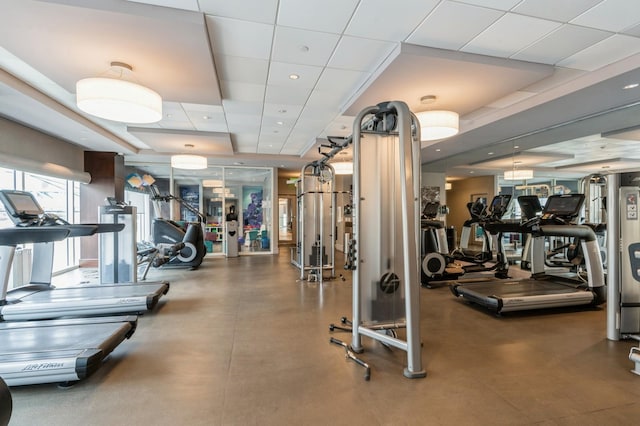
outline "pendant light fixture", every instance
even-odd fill
[[[132,75],[132,67],[126,63],[118,62],[111,62],[111,67],[108,73],[110,76],[87,78],[80,80],[76,83],[76,101],[79,109],[91,115],[113,121],[139,124],[152,123],[162,120],[162,100],[159,94],[148,88],[131,81]]]
[[[456,112],[444,110],[426,110],[428,111],[417,112],[416,115],[420,124],[421,130],[421,141],[428,141],[441,139],[453,136],[459,132],[459,116]],[[420,99],[422,104],[430,104],[435,102],[437,98],[433,95],[427,95]]]
[[[513,149],[512,156],[512,166],[511,170],[505,170],[504,175],[504,180],[525,180],[533,178],[533,169],[518,169],[517,165],[521,163],[521,162],[515,160],[515,153],[518,146],[513,145],[512,151]]]
[[[189,154],[182,154],[178,155],[171,155],[171,168],[193,170],[197,170],[206,169],[208,166],[207,158],[202,156]],[[195,145],[191,144],[184,144],[185,149],[193,149]]]

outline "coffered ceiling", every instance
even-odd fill
[[[0,115],[92,150],[123,152],[128,164],[168,164],[170,154],[189,152],[208,156],[210,165],[229,164],[262,165],[296,170],[318,154],[316,148],[326,136],[345,136],[352,133],[353,117],[365,106],[388,100],[404,100],[415,113],[428,108],[454,110],[461,115],[461,132],[452,138],[423,145],[423,163],[427,169],[459,176],[500,172],[505,165],[494,160],[518,154],[541,174],[579,175],[602,169],[601,160],[626,168],[636,168],[640,159],[636,134],[619,130],[638,127],[640,89],[622,89],[631,83],[640,82],[640,17],[635,0],[236,0],[3,0],[0,4]],[[84,115],[75,105],[75,81],[106,73],[112,60],[131,64],[136,81],[157,91],[163,98],[163,120],[152,125],[136,127]],[[421,96],[436,95],[436,103],[423,106]]]

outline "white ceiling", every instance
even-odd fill
[[[428,108],[453,110],[461,114],[461,133],[452,138],[423,145],[423,162],[429,170],[447,172],[451,177],[500,172],[504,164],[493,161],[516,153],[541,175],[577,175],[604,170],[603,161],[616,168],[635,168],[640,156],[633,134],[602,135],[638,125],[640,89],[622,90],[623,86],[640,80],[640,17],[636,0],[189,0],[3,0],[0,4],[0,114],[88,149],[123,152],[128,164],[148,165],[167,164],[171,153],[188,152],[207,154],[210,164],[236,164],[274,166],[296,170],[318,155],[316,149],[325,137],[352,134],[353,118],[363,107],[387,100],[404,100],[415,113]],[[75,81],[106,73],[112,60],[131,64],[136,81],[155,90],[163,97],[164,118],[146,129],[87,116],[75,107]],[[427,94],[438,97],[434,104],[422,105],[419,99]]]

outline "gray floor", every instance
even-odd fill
[[[65,391],[52,384],[13,388],[14,412],[11,425],[387,425],[418,424],[441,425],[528,424],[567,425],[637,425],[640,417],[640,378],[629,371],[632,366],[627,357],[633,342],[610,342],[605,339],[605,309],[512,315],[498,318],[455,299],[447,288],[421,289],[423,362],[429,376],[411,381],[401,375],[406,358],[400,350],[389,351],[376,342],[365,339],[366,352],[361,356],[372,365],[371,382],[364,381],[362,369],[344,358],[344,350],[329,343],[328,325],[351,313],[351,278],[320,284],[297,281],[298,271],[289,264],[288,249],[277,256],[248,256],[232,259],[206,259],[200,270],[153,271],[149,276],[171,280],[171,289],[159,311],[141,317],[135,335],[119,347],[95,375]]]

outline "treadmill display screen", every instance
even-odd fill
[[[525,196],[518,196],[518,203],[520,207],[522,213],[522,217],[528,220],[533,218],[537,216],[537,214],[541,212],[542,208],[539,197],[536,195],[529,195]]]
[[[553,195],[548,198],[544,211],[545,214],[553,214],[557,216],[574,217],[578,215],[584,201],[584,194],[569,194],[567,195]]]
[[[3,203],[8,214],[14,217],[31,217],[38,216],[44,213],[44,212],[31,193],[20,191],[0,191],[0,198]]]

